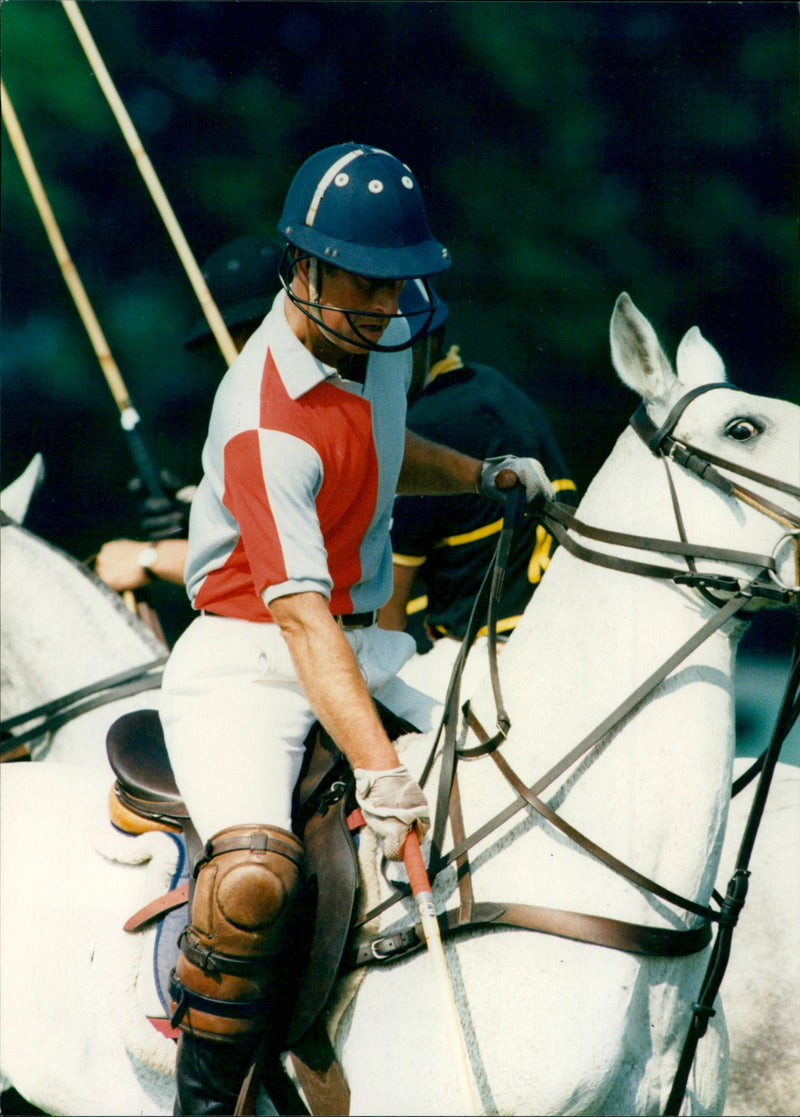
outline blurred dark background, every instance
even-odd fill
[[[798,9],[794,3],[265,2],[119,0],[80,7],[198,261],[236,235],[273,232],[287,186],[300,161],[322,146],[351,139],[384,147],[410,164],[423,186],[432,230],[452,251],[453,265],[437,284],[452,308],[448,340],[473,359],[497,365],[539,401],[555,427],[576,480],[583,488],[604,459],[633,409],[634,399],[613,377],[608,352],[608,322],[617,293],[626,289],[655,326],[671,355],[685,330],[696,323],[727,360],[729,378],[744,388],[798,400]],[[72,257],[136,406],[155,460],[187,481],[196,481],[210,400],[225,363],[220,356],[185,353],[182,342],[199,314],[198,304],[160,218],[60,4],[45,0],[12,0],[2,4],[3,77]],[[137,532],[136,503],[126,492],[132,468],[109,391],[62,278],[4,130],[2,156],[2,483],[12,480],[37,450],[45,455],[48,476],[27,525],[83,559],[106,539]]]

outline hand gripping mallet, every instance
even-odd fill
[[[412,828],[409,832],[404,845],[403,856],[411,888],[416,901],[429,956],[433,965],[440,996],[441,1005],[450,1036],[458,1081],[466,1103],[466,1112],[475,1115],[483,1114],[483,1109],[477,1094],[470,1071],[469,1059],[447,967],[429,879],[427,873],[416,830]]]

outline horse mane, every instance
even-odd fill
[[[132,634],[143,639],[156,654],[161,654],[164,650],[161,643],[139,617],[126,606],[121,596],[106,583],[88,566],[66,551],[14,521],[3,522],[3,530],[12,529],[19,533],[20,537],[27,540],[28,546],[45,550],[91,586],[94,592],[100,594],[108,607],[130,629]]]

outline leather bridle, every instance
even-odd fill
[[[664,540],[605,530],[588,525],[577,519],[565,506],[552,502],[545,503],[541,521],[568,551],[580,559],[615,570],[663,579],[698,589],[712,604],[721,604],[711,591],[745,592],[752,598],[764,598],[788,605],[800,590],[800,515],[778,505],[720,473],[719,467],[746,477],[780,493],[800,497],[800,486],[778,480],[707,452],[673,437],[673,430],[688,405],[698,396],[714,389],[740,390],[725,382],[714,382],[691,389],[676,402],[661,427],[656,427],[642,403],[630,420],[630,425],[652,453],[663,460],[680,540]],[[683,518],[669,467],[673,462],[716,488],[725,495],[739,499],[788,528],[769,555],[688,543]],[[591,550],[580,543],[569,532],[587,539],[639,550],[683,557],[687,565],[686,571]],[[756,567],[759,573],[754,579],[737,578],[729,574],[698,573],[695,560],[699,558]],[[777,560],[780,549],[789,539],[794,547],[797,581],[792,585],[784,585],[777,572]]]
[[[645,404],[641,404],[630,420],[630,424],[652,453],[695,473],[727,495],[735,497],[783,525],[787,530],[775,546],[766,571],[778,587],[792,593],[800,592],[800,547],[797,542],[800,531],[800,515],[774,503],[763,496],[724,476],[714,467],[720,467],[741,477],[745,477],[779,493],[800,498],[800,486],[776,479],[732,461],[720,457],[673,436],[674,428],[688,405],[694,398],[709,391],[724,388],[735,391],[740,390],[726,382],[712,382],[697,387],[684,394],[672,408],[662,425],[657,428],[647,414]],[[796,583],[788,587],[781,582],[775,570],[775,562],[779,551],[785,540],[791,540],[794,548]],[[673,488],[673,503],[681,532],[682,526]]]

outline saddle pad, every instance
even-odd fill
[[[169,983],[170,973],[177,963],[179,935],[188,921],[188,903],[184,902],[156,919],[150,928],[149,941],[143,955],[141,967],[137,983],[137,992],[145,1014],[159,1030],[176,1039],[178,1032],[169,1026]],[[169,834],[170,839],[175,842],[179,850],[175,869],[169,883],[169,892],[189,884],[189,860],[184,836]]]

